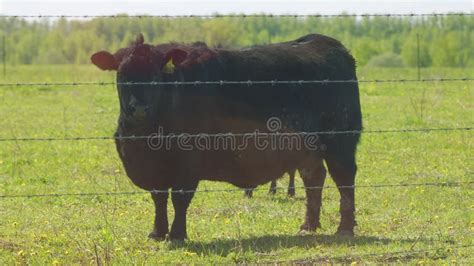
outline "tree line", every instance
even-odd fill
[[[439,16],[435,17],[361,17],[247,17],[189,18],[158,18],[144,17],[96,18],[88,20],[49,19],[29,20],[18,18],[0,18],[0,33],[5,39],[6,63],[11,64],[89,64],[89,57],[93,52],[104,49],[111,51],[127,46],[139,32],[143,33],[146,42],[154,44],[173,41],[187,43],[201,40],[211,46],[229,47],[233,48],[291,40],[310,33],[320,33],[336,38],[351,50],[359,65],[412,67],[418,65],[418,59],[422,67],[474,67],[474,16]]]

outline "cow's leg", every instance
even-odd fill
[[[245,195],[246,197],[251,198],[253,197],[253,189],[244,189]]]
[[[274,180],[272,181],[271,182],[271,183],[269,191],[270,194],[276,194],[277,188],[277,182],[278,181]]]
[[[341,158],[326,158],[328,169],[337,186],[340,193],[340,209],[341,221],[336,234],[343,235],[353,235],[353,229],[356,225],[355,216],[355,197],[354,186],[357,167],[355,161],[355,156],[347,156],[350,157],[345,159]]]
[[[168,232],[168,225],[167,208],[168,192],[164,192],[154,193],[152,191],[151,195],[155,205],[155,214],[154,227],[153,231],[149,235],[149,237],[156,240],[164,240]]]
[[[295,171],[289,173],[289,184],[287,194],[290,198],[291,197],[295,196]]]
[[[320,220],[320,212],[321,206],[322,192],[326,175],[326,170],[323,165],[321,161],[317,167],[311,170],[307,169],[302,169],[301,174],[305,187],[307,199],[306,208],[306,214],[305,221],[300,228],[300,232],[311,231],[315,231],[316,229],[321,227]]]
[[[187,210],[194,195],[194,191],[195,191],[197,187],[197,182],[195,184],[183,187],[173,187],[172,197],[172,201],[175,212],[175,217],[173,223],[171,227],[171,231],[168,237],[172,240],[183,240],[187,238],[186,225],[186,218]]]

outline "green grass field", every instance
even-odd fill
[[[302,236],[297,235],[299,226],[303,221],[305,205],[303,190],[298,189],[296,198],[287,198],[282,189],[274,196],[267,195],[267,185],[255,192],[253,199],[244,198],[241,191],[230,193],[197,193],[190,207],[188,219],[189,240],[183,243],[151,241],[146,238],[152,227],[154,207],[149,194],[107,196],[24,198],[0,198],[0,264],[121,264],[194,263],[198,264],[284,262],[316,263],[327,262],[419,263],[474,264],[474,188],[472,184],[459,187],[441,186],[417,186],[382,188],[360,188],[356,190],[356,201],[358,225],[354,239],[333,236],[339,220],[338,207],[339,196],[336,189],[326,189],[323,198],[322,221],[323,228],[316,233]],[[24,194],[138,191],[125,175],[112,140],[23,142],[17,141],[0,142],[0,195]],[[114,133],[118,112],[117,95],[114,86],[36,87],[0,87],[0,138],[41,137],[109,136]],[[473,181],[474,140],[472,131],[372,134],[364,134],[357,154],[359,167],[356,185]],[[361,84],[361,97],[365,130],[408,128],[468,127],[474,126],[474,82],[434,82],[430,83],[413,83]],[[92,66],[18,66],[7,68],[7,76],[0,76],[0,82],[114,81],[114,74],[99,71]],[[358,70],[359,79],[383,79],[416,78],[416,69],[362,69]],[[422,77],[431,78],[472,76],[473,69],[422,69]],[[230,184],[202,182],[199,188],[217,189],[233,188]],[[279,180],[279,187],[286,187],[287,178]],[[329,178],[325,184],[334,185]],[[297,177],[297,186],[303,185]]]

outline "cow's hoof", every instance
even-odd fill
[[[293,189],[289,189],[287,193],[288,197],[294,197],[295,195],[295,190]]]
[[[169,240],[179,242],[185,241],[187,239],[187,235],[180,234],[176,234],[170,233],[169,238]]]
[[[303,236],[313,234],[315,231],[314,230],[312,231],[301,229],[300,229],[298,233],[298,235]]]
[[[245,190],[245,196],[248,198],[252,198],[253,196],[253,190],[249,189],[247,190]]]
[[[165,234],[161,233],[158,233],[154,231],[152,232],[147,236],[151,239],[158,241],[162,241],[166,240],[166,232]]]
[[[353,237],[354,235],[354,234],[353,230],[345,229],[338,229],[335,234],[335,235],[339,236],[348,237]]]
[[[319,223],[314,225],[309,225],[311,224],[304,223],[304,224],[300,226],[300,230],[298,234],[300,235],[304,235],[309,233],[314,232],[319,228],[321,228],[321,225]]]
[[[173,242],[183,242],[188,238],[182,237],[169,237],[169,240]]]

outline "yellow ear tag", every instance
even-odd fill
[[[170,74],[174,73],[175,66],[172,61],[172,59],[171,59],[163,66],[162,71],[164,73]]]

